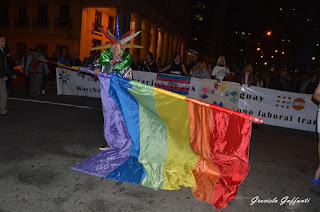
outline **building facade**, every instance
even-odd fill
[[[151,51],[155,56],[155,60],[159,60],[168,62],[172,60],[174,54],[179,53],[184,57],[186,46],[191,34],[187,25],[189,21],[189,2],[185,0],[169,1],[171,0],[137,0],[135,1],[123,0],[51,0],[46,1],[34,0],[17,0],[13,1],[8,1],[0,5],[0,33],[6,35],[8,46],[11,50],[12,55],[16,56],[19,62],[28,49],[37,46],[46,51],[49,57],[54,53],[60,54],[63,48],[66,48],[71,55],[74,53],[80,53],[80,59],[89,56],[91,48],[105,43],[109,41],[97,28],[101,28],[105,31],[109,30],[114,33],[116,16],[119,15],[121,32],[122,34],[132,29],[134,32],[141,31],[141,35],[129,42],[142,45],[144,49],[131,49],[129,50],[136,62],[144,58],[147,51]]]

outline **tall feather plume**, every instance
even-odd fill
[[[135,33],[129,36],[128,36],[125,38],[121,40],[120,41],[121,44],[123,45],[127,43],[132,39],[138,35],[141,31],[139,31]]]
[[[118,41],[115,39],[106,32],[99,28],[100,31],[109,39],[112,44],[114,44]]]

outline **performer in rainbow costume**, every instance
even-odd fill
[[[117,15],[116,22],[116,32],[115,37],[108,28],[108,33],[104,31],[99,28],[100,31],[109,39],[110,43],[96,47],[95,47],[90,50],[94,50],[107,49],[101,55],[99,59],[99,63],[102,67],[102,69],[95,69],[95,75],[102,71],[106,73],[119,72],[123,77],[128,79],[132,79],[132,70],[129,68],[132,62],[132,58],[130,54],[124,49],[129,48],[143,48],[142,46],[133,44],[128,44],[129,41],[138,35],[141,32],[139,31],[131,35],[132,29],[126,33],[121,37],[120,36],[119,19]]]
[[[119,19],[117,15],[116,20],[116,32],[115,37],[108,28],[108,33],[104,31],[99,28],[100,31],[109,39],[110,43],[96,47],[95,47],[90,50],[108,49],[102,52],[99,58],[99,64],[102,68],[97,68],[93,71],[97,76],[100,71],[106,73],[118,72],[125,78],[131,80],[132,78],[132,71],[130,67],[132,62],[132,58],[130,54],[124,49],[129,48],[143,48],[142,46],[133,44],[128,44],[129,41],[138,35],[141,32],[139,31],[131,35],[130,35],[133,30],[131,30],[126,33],[121,37],[120,36]],[[101,150],[105,150],[110,147],[108,143],[99,148]]]

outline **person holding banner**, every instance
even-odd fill
[[[318,152],[319,162],[319,166],[315,173],[315,176],[313,180],[313,184],[314,186],[318,186],[320,183],[320,104],[320,83],[319,83],[313,95],[313,101],[314,99],[319,106],[317,118],[317,124],[318,140]]]
[[[174,58],[174,61],[170,64],[164,68],[160,70],[160,73],[168,71],[168,74],[179,75],[183,75],[190,77],[190,75],[186,70],[185,66],[181,61],[181,57],[179,53],[177,53]]]
[[[252,65],[248,63],[248,64],[245,65],[244,69],[244,73],[242,72],[239,77],[238,80],[238,81],[240,84],[241,85],[247,85],[249,88],[253,83],[253,69]]]
[[[223,81],[223,80],[227,74],[231,74],[230,73],[229,69],[226,64],[225,58],[224,56],[220,56],[217,61],[217,65],[213,68],[211,76],[213,77],[211,78],[215,77],[215,79],[219,82]]]
[[[205,78],[210,79],[210,76],[207,70],[206,64],[202,61],[198,63],[195,69],[192,74],[192,77],[200,78],[201,79]]]
[[[140,71],[150,72],[157,73],[159,70],[157,64],[153,61],[153,57],[154,57],[152,53],[149,50],[146,54],[146,60],[143,61],[141,66],[139,68]]]

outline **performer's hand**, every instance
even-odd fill
[[[8,77],[4,77],[3,80],[6,81],[8,80]]]
[[[13,79],[17,79],[17,76],[15,75],[12,76]]]
[[[101,73],[101,69],[97,68],[94,70],[94,72],[97,76],[99,73],[100,71]]]
[[[218,78],[216,79],[218,83],[220,83],[220,79]]]

